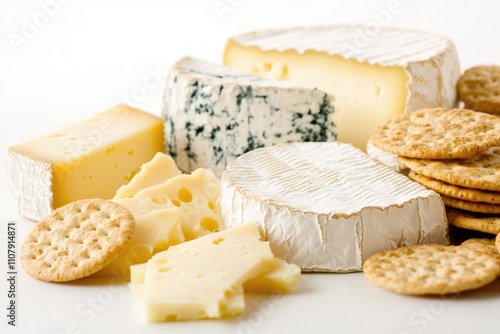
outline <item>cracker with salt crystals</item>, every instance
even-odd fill
[[[407,176],[414,181],[419,183],[429,189],[446,196],[458,199],[475,202],[481,202],[495,204],[500,204],[500,192],[484,191],[479,189],[467,188],[455,185],[449,184],[445,182],[418,174],[412,171]]]
[[[398,157],[398,162],[415,172],[421,175],[440,180],[447,183],[464,187],[492,191],[500,191],[500,147],[494,147],[481,154],[469,159],[449,160],[413,159],[405,157]]]
[[[397,293],[415,295],[456,293],[481,287],[494,281],[500,273],[500,266],[495,256],[460,246],[447,246],[432,244],[400,248],[375,254],[364,263],[363,270],[366,278],[375,285]]]
[[[394,117],[378,127],[371,133],[370,138],[372,144],[382,150],[406,157],[425,159],[461,159],[470,158],[492,147],[500,145],[500,118],[489,114],[476,112],[472,110],[462,109],[453,109],[436,108],[432,109],[424,109]]]
[[[457,91],[459,100],[464,102],[465,108],[497,115],[500,115],[500,66],[488,65],[482,65],[470,68],[464,72],[457,84]]]
[[[449,224],[458,227],[471,230],[483,232],[485,233],[496,234],[500,233],[500,215],[494,215],[477,213],[469,212],[457,209],[447,207],[446,210],[447,219]]]
[[[74,280],[91,275],[101,269],[115,259],[128,245],[135,231],[135,222],[131,213],[123,207],[113,202],[100,199],[90,199],[73,202],[57,209],[38,223],[27,236],[21,248],[20,257],[22,267],[30,275],[38,279],[46,281],[62,282]]]

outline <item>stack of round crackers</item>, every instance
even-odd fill
[[[435,108],[420,110],[391,119],[376,129],[370,136],[371,143],[378,148],[398,155],[398,162],[411,170],[408,175],[411,179],[440,194],[446,207],[449,223],[459,227],[494,234],[500,233],[500,118],[493,115],[466,109],[453,109]]]
[[[417,295],[455,293],[478,288],[493,282],[500,274],[500,118],[491,114],[465,109],[452,109],[437,108],[421,110],[394,118],[377,128],[370,136],[370,141],[375,147],[398,155],[398,162],[410,170],[407,177],[440,194],[445,205],[449,223],[464,228],[493,234],[497,234],[496,241],[490,238],[478,239],[470,239],[457,246],[432,245],[418,245],[410,247],[404,247],[375,254],[364,263],[363,270],[367,279],[376,285],[398,293]]]

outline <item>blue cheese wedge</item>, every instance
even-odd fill
[[[231,163],[223,174],[221,182],[221,208],[222,220],[227,228],[233,228],[250,221],[258,221],[275,256],[299,266],[305,271],[318,271],[341,272],[361,271],[364,261],[378,252],[404,246],[433,243],[448,244],[446,211],[440,196],[380,163],[349,144],[333,143],[293,143],[258,149],[241,156]]]
[[[184,58],[177,62],[171,69],[166,86],[163,115],[165,123],[165,138],[169,153],[183,172],[190,172],[198,168],[210,168],[219,177],[229,163],[239,156],[254,149],[289,142],[316,142],[335,141],[337,136],[335,124],[332,120],[334,111],[333,96],[314,88],[283,82],[274,81],[238,72],[216,64],[192,58]]]

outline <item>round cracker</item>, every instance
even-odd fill
[[[482,238],[470,238],[472,239],[468,239],[461,243],[461,246],[476,250],[482,252],[494,255],[496,255],[500,265],[500,257],[497,256],[500,253],[498,251],[495,245],[495,241],[494,239]]]
[[[500,233],[498,233],[496,239],[495,243],[498,251],[500,254]]]
[[[448,207],[447,206],[446,211],[447,219],[449,224],[458,227],[470,230],[493,234],[497,234],[500,233],[500,216],[469,212]]]
[[[441,195],[444,204],[449,207],[480,213],[493,214],[500,214],[500,205],[487,203],[467,201],[450,197],[443,195]]]
[[[364,275],[369,281],[378,286],[398,293],[415,295],[455,293],[478,288],[494,281],[500,272],[500,266],[494,256],[459,246],[447,246],[433,244],[429,245],[420,245],[409,247],[404,247],[376,254],[368,259],[363,266]]]
[[[476,245],[478,244],[488,246],[493,246],[495,245],[495,241],[494,239],[484,238],[471,238],[462,242],[461,245],[467,246],[468,245]]]
[[[493,114],[500,115],[500,66],[487,66],[483,65],[473,67],[466,70],[457,83],[457,87],[458,99],[464,102],[465,108]]]
[[[411,171],[407,176],[414,181],[419,183],[429,189],[446,196],[463,200],[475,202],[481,202],[495,204],[500,204],[500,192],[483,191],[478,189],[467,188],[446,183],[442,181],[424,176]]]
[[[405,157],[398,157],[398,162],[418,174],[443,181],[447,183],[464,187],[492,191],[500,191],[500,147],[494,147],[481,154],[469,159],[457,160],[441,160],[419,159],[413,159]]]
[[[404,114],[390,119],[385,123],[379,126],[371,133],[370,138],[372,144],[382,150],[406,157],[429,159],[461,159],[470,158],[486,150],[491,147],[500,145],[500,118],[492,115],[465,109],[455,109],[436,108],[421,110]]]
[[[460,246],[475,250],[484,253],[488,254],[496,258],[497,263],[498,263],[500,267],[500,255],[495,245],[495,240],[486,238],[472,238],[464,241]],[[500,277],[500,272],[499,275]]]
[[[28,274],[38,279],[46,281],[62,282],[74,280],[91,275],[104,267],[120,255],[126,248],[134,235],[135,223],[133,216],[127,209],[113,202],[101,199],[77,200],[54,211],[37,224],[27,236],[21,248],[20,258],[22,266]]]

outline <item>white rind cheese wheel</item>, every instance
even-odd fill
[[[398,155],[390,152],[384,151],[378,148],[371,143],[371,141],[367,142],[366,152],[369,156],[377,160],[383,164],[400,173],[404,175],[408,175],[409,169],[402,165],[397,161]]]
[[[237,158],[224,172],[221,182],[221,210],[223,222],[228,229],[253,221],[259,224],[276,256],[299,266],[306,271],[322,271],[341,272],[360,271],[365,260],[377,252],[403,246],[432,243],[448,244],[447,225],[444,206],[439,195],[431,191],[388,168],[350,145],[337,143],[296,143],[258,149]]]
[[[337,128],[339,142],[348,142],[364,150],[370,131],[390,117],[423,108],[440,107],[452,107],[456,105],[456,83],[461,74],[456,50],[452,41],[445,37],[431,33],[406,29],[380,27],[375,31],[367,32],[365,25],[334,25],[330,26],[312,26],[260,31],[238,35],[228,40],[224,55],[224,65],[245,73],[253,74],[270,79],[287,81],[312,86],[334,95],[336,111],[333,118]]]

